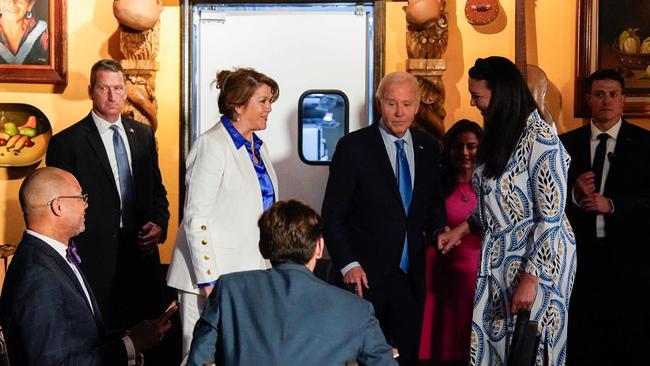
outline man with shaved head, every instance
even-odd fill
[[[26,225],[26,230],[7,273],[0,301],[0,321],[7,343],[11,365],[133,365],[138,352],[156,345],[170,326],[169,322],[145,321],[136,325],[129,334],[111,340],[107,336],[99,309],[92,292],[78,266],[81,261],[70,238],[77,236],[85,229],[84,216],[88,203],[88,198],[73,175],[61,169],[48,167],[36,170],[26,178],[20,188],[19,197]]]

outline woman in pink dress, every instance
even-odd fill
[[[427,290],[421,340],[420,359],[439,366],[463,365],[467,363],[469,353],[472,313],[476,276],[479,260],[481,238],[473,233],[463,237],[459,248],[444,255],[432,246],[428,246],[426,256]],[[445,136],[444,147],[442,155],[443,174],[442,181],[445,191],[448,226],[454,227],[463,222],[476,206],[476,196],[471,185],[471,181],[475,166],[475,156],[483,131],[477,123],[467,120],[460,120],[451,127]]]

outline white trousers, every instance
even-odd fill
[[[200,317],[207,301],[207,298],[202,295],[178,290],[179,307],[182,330],[182,353],[183,359],[180,366],[186,366],[187,361],[191,345],[194,328],[196,323]]]

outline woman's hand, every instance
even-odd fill
[[[519,284],[517,286],[512,296],[511,303],[511,313],[516,314],[521,309],[530,309],[536,294],[537,285],[539,281],[539,278],[526,272],[522,272]]]
[[[462,237],[469,233],[469,224],[465,221],[457,226],[456,228],[450,230],[449,227],[445,227],[443,231],[438,234],[437,241],[437,247],[444,255],[452,249],[460,245]]]

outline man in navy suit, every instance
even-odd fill
[[[621,118],[624,107],[624,79],[616,70],[605,69],[594,72],[587,80],[586,99],[591,111],[591,123],[559,137],[573,159],[568,174],[568,188],[571,193],[566,204],[566,212],[574,230],[577,250],[577,271],[569,311],[569,320],[567,365],[610,365],[637,364],[647,357],[646,347],[650,340],[650,314],[645,297],[641,295],[650,285],[649,247],[647,238],[650,225],[650,132]],[[594,350],[596,344],[608,345]]]
[[[419,342],[425,290],[425,233],[431,236],[446,224],[446,215],[439,177],[438,145],[432,137],[411,127],[420,103],[418,81],[408,73],[398,72],[384,76],[375,95],[382,115],[381,121],[345,136],[339,141],[332,161],[322,209],[325,241],[335,266],[341,273],[345,284],[353,287],[357,294],[371,301],[388,342],[399,350],[401,365],[416,365],[418,358]]]
[[[127,90],[121,65],[113,60],[100,60],[92,66],[88,93],[92,101],[92,111],[83,119],[53,136],[49,144],[46,159],[47,165],[63,169],[73,174],[78,180],[83,190],[90,195],[92,201],[86,212],[86,222],[87,230],[75,239],[81,256],[85,258],[81,266],[96,296],[109,330],[121,330],[133,326],[139,319],[156,317],[164,311],[163,286],[159,254],[157,244],[164,242],[169,218],[168,203],[158,164],[158,158],[153,131],[149,126],[121,116],[120,112],[127,97]]]
[[[369,303],[341,289],[329,285],[315,277],[313,272],[316,262],[322,255],[324,245],[321,233],[321,223],[318,214],[300,202],[291,200],[287,202],[277,202],[259,218],[260,238],[260,251],[273,265],[272,269],[234,273],[220,277],[195,328],[188,365],[199,366],[216,360],[219,365],[344,365],[347,361],[356,360],[365,365],[397,365],[392,357],[391,347],[387,344]]]
[[[107,336],[100,312],[90,287],[78,266],[79,258],[68,241],[85,230],[84,213],[87,206],[87,195],[83,194],[79,182],[70,174],[58,168],[43,168],[35,171],[25,179],[20,189],[19,197],[27,228],[8,270],[0,300],[0,320],[6,340],[11,364],[23,366],[72,365],[121,365],[134,364],[138,352],[156,345],[170,326],[169,322],[164,323],[155,320],[138,323],[128,335],[111,339]]]

